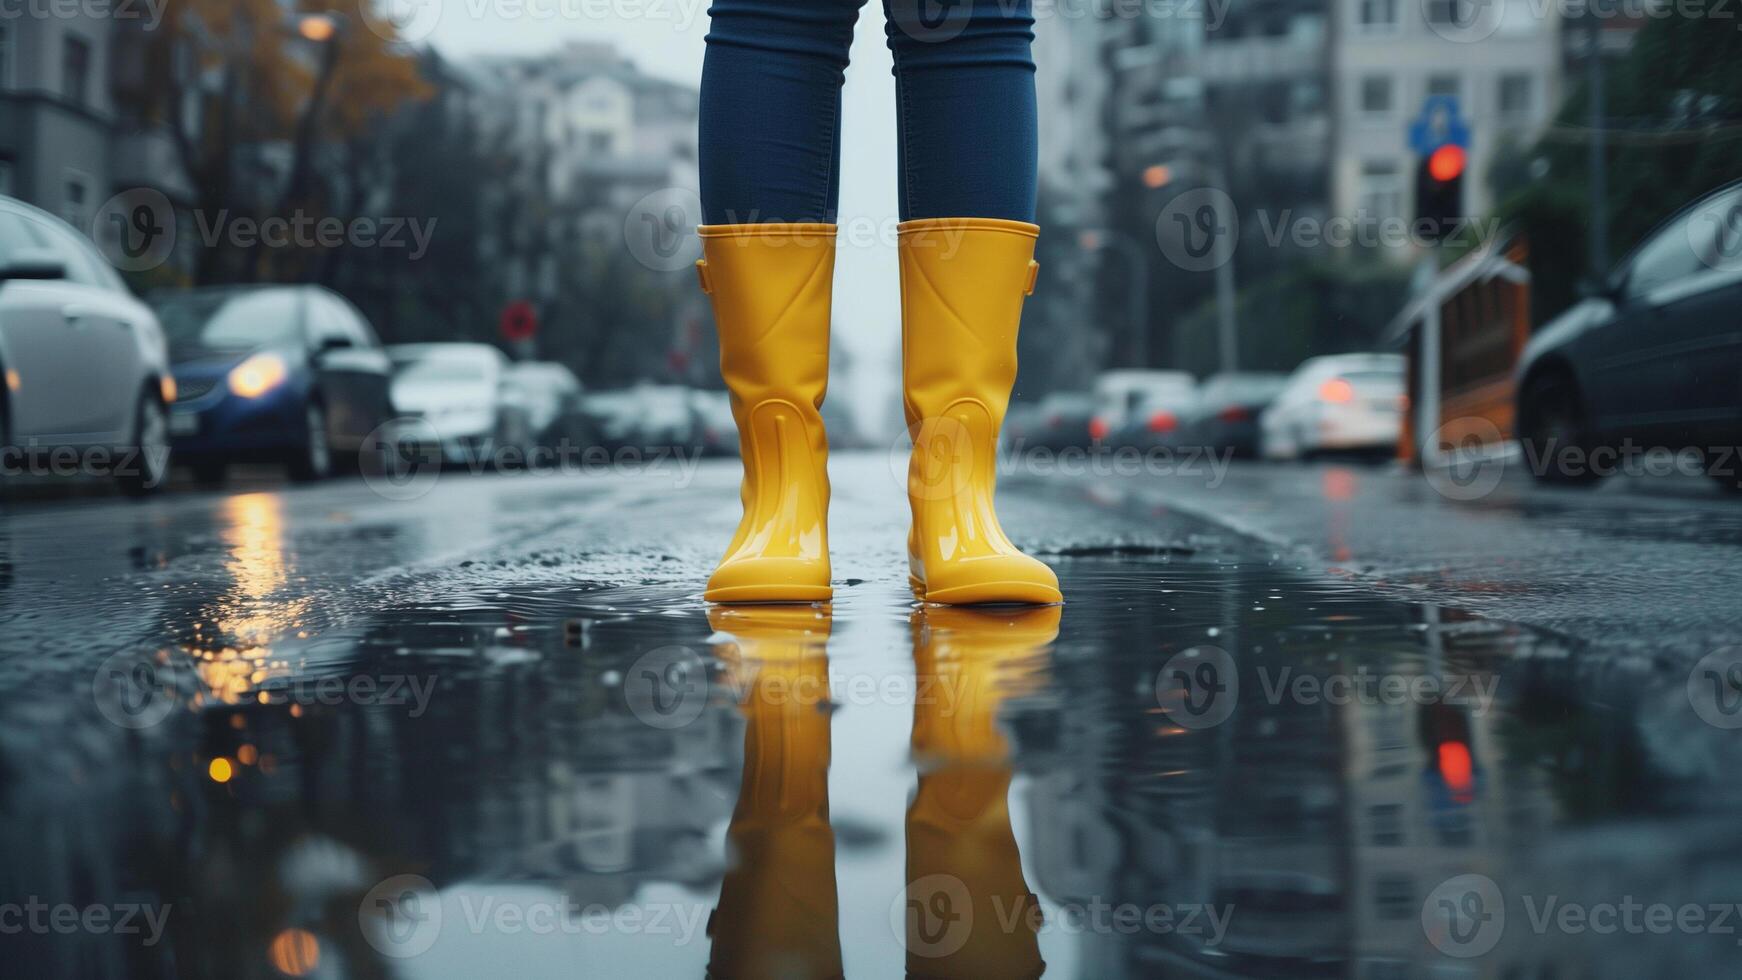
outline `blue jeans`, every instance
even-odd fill
[[[704,220],[709,224],[835,221],[838,198],[842,81],[861,0],[713,0],[700,98],[699,163]],[[1037,148],[1031,0],[883,0],[897,87],[901,218],[982,217],[1034,221]]]

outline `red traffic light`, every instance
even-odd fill
[[[1463,172],[1466,165],[1466,153],[1463,148],[1452,144],[1446,144],[1433,151],[1428,160],[1428,172],[1435,181],[1448,182],[1457,179]]]

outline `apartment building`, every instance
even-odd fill
[[[114,27],[107,19],[87,17],[0,17],[0,194],[15,196],[64,217],[77,227],[86,228],[111,186],[108,159],[115,112],[110,81]]]

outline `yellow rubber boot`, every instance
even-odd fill
[[[744,473],[741,491],[744,512],[739,527],[703,596],[711,602],[815,602],[831,598],[826,521],[830,494],[826,469],[826,438],[819,410],[825,396],[836,229],[832,224],[767,224],[701,226],[704,257],[697,265],[703,288],[712,298],[721,352],[721,367],[739,434]]]
[[[1030,978],[1045,972],[1037,936],[1042,924],[1038,900],[1026,885],[1008,806],[1012,769],[1010,748],[999,727],[1000,708],[1007,698],[1036,688],[1046,669],[1046,647],[1056,638],[1062,609],[1055,607],[1012,611],[930,608],[912,616],[917,690],[932,695],[916,699],[911,747],[921,774],[907,817],[907,975],[911,978]]]
[[[708,931],[713,940],[706,976],[720,980],[762,980],[767,977],[818,980],[843,976],[833,838],[827,810],[831,714],[823,708],[830,698],[825,644],[831,628],[828,607],[717,607],[709,611],[710,626],[725,639],[715,645],[730,685],[740,693],[745,722],[743,774],[739,798],[727,831],[729,865]]]
[[[1006,603],[1056,603],[1062,601],[1055,573],[1043,563],[1020,552],[1003,533],[994,510],[997,441],[1017,372],[1016,343],[1023,300],[1032,290],[1038,267],[1032,260],[1038,227],[1018,221],[962,218],[907,221],[899,226],[903,332],[904,407],[914,445],[907,479],[913,521],[908,546],[911,584],[924,601],[949,604]]]

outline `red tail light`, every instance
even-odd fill
[[[1321,400],[1330,403],[1347,403],[1353,400],[1355,392],[1352,384],[1344,378],[1334,378],[1324,382],[1317,391]]]
[[[1173,412],[1162,410],[1154,413],[1150,416],[1147,425],[1149,431],[1155,433],[1169,433],[1177,429],[1177,419]]]
[[[1247,407],[1235,405],[1224,408],[1218,415],[1219,420],[1229,423],[1236,423],[1248,421],[1252,418],[1252,413]]]
[[[1108,434],[1110,430],[1110,425],[1104,418],[1096,417],[1090,420],[1088,429],[1091,439],[1096,440],[1104,439]]]

